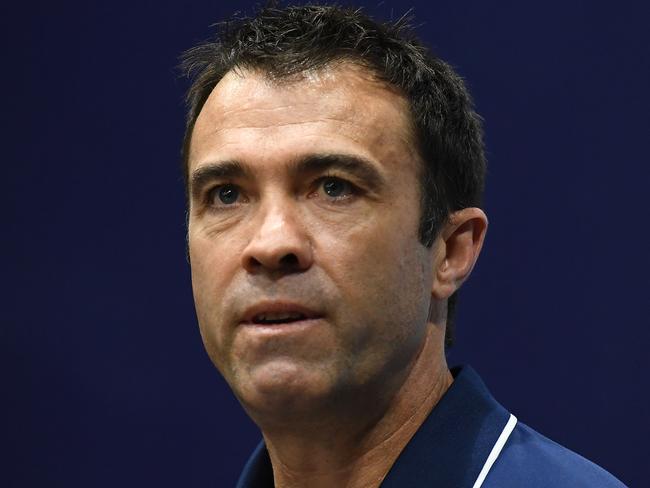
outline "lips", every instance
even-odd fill
[[[243,315],[242,323],[262,325],[282,324],[319,318],[323,315],[304,305],[288,302],[264,302],[248,308]]]
[[[258,324],[271,324],[276,323],[291,322],[299,320],[304,320],[306,316],[301,313],[295,312],[268,312],[257,314],[253,319],[253,323]]]

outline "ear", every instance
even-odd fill
[[[477,260],[483,244],[488,224],[487,216],[481,209],[472,207],[463,209],[455,212],[450,215],[448,220],[441,230],[435,244],[438,248],[434,262],[434,277],[432,291],[433,297],[440,300],[446,299],[456,291],[470,274]]]

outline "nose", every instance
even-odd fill
[[[312,251],[312,244],[304,225],[298,213],[289,202],[283,201],[268,206],[259,217],[261,220],[255,230],[252,238],[244,250],[242,257],[242,265],[249,273],[257,273],[263,271],[280,271],[286,273],[304,271],[312,265],[313,256]]]

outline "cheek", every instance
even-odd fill
[[[427,252],[417,239],[417,222],[385,215],[369,219],[339,234],[327,234],[323,244],[323,266],[339,289],[342,300],[347,303],[347,307],[341,307],[341,314],[350,312],[356,315],[347,319],[366,322],[370,321],[376,324],[373,334],[398,335],[410,327],[417,327],[420,322],[426,322],[432,275]]]
[[[393,237],[389,242],[376,239],[366,241],[362,247],[358,241],[339,250],[345,255],[345,259],[337,263],[332,275],[341,297],[341,306],[337,308],[336,322],[339,326],[338,335],[340,350],[339,356],[346,361],[346,369],[352,377],[351,381],[358,384],[365,384],[378,378],[391,377],[397,372],[404,371],[420,349],[426,331],[430,292],[429,275],[426,265],[426,255],[417,248],[418,243],[407,245],[404,239]]]
[[[227,327],[224,326],[227,320],[226,295],[227,284],[231,279],[233,272],[233,256],[228,253],[228,246],[217,245],[213,240],[199,237],[193,238],[191,236],[189,245],[190,255],[192,286],[197,317],[202,338],[209,356],[220,368],[224,361],[224,353],[227,349]]]
[[[413,274],[415,268],[418,275],[422,274],[421,246],[417,240],[417,223],[411,212],[386,206],[353,220],[349,219],[335,226],[323,229],[317,239],[324,260],[338,278],[344,281],[352,280],[357,289],[366,288],[376,283],[382,288],[401,280],[406,276]]]

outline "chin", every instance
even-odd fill
[[[286,359],[277,359],[266,363],[249,368],[244,377],[237,375],[237,385],[232,385],[243,406],[255,417],[255,412],[259,415],[294,415],[304,411],[312,412],[333,396],[333,388],[325,368],[321,365],[305,365]]]

